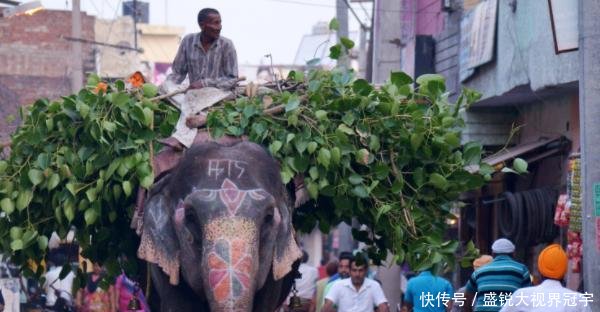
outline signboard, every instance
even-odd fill
[[[469,69],[470,47],[471,32],[472,24],[473,10],[464,11],[460,26],[461,28],[460,32],[459,53],[458,57],[459,59],[459,78],[461,82],[465,81],[467,79],[474,73],[474,69],[470,68]]]
[[[600,183],[594,183],[593,190],[593,197],[595,212],[595,216],[600,217]]]
[[[550,17],[556,54],[577,50],[578,46],[579,33],[578,28],[578,0],[548,0]]]
[[[492,60],[494,55],[495,38],[498,1],[496,0],[488,0],[479,3],[475,8],[473,14],[473,18],[470,37],[469,68],[474,68],[484,64]]]

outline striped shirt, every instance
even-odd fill
[[[190,83],[201,81],[203,86],[208,87],[216,87],[222,89],[230,89],[235,86],[238,75],[237,55],[232,41],[224,37],[220,36],[211,46],[206,52],[200,41],[200,33],[186,35],[182,41],[172,65],[173,73],[169,75],[169,79],[179,84],[185,79],[186,75],[189,76]]]
[[[476,303],[473,311],[499,311],[505,300],[515,291],[520,288],[531,286],[530,273],[526,266],[514,260],[509,255],[497,255],[491,263],[475,271],[471,276],[466,286],[467,292],[476,293]]]

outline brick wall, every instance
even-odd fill
[[[65,11],[43,10],[31,16],[17,16],[9,18],[0,18],[0,141],[6,141],[8,136],[15,128],[19,120],[10,123],[6,120],[9,115],[18,116],[17,112],[20,105],[27,105],[39,98],[46,97],[51,99],[70,94],[70,81],[71,43],[60,36],[71,36],[71,11]],[[82,37],[89,40],[94,40],[94,17],[82,13]],[[93,46],[86,44],[82,44],[84,61],[93,59]]]

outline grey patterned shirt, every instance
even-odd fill
[[[188,74],[190,82],[201,81],[203,86],[210,87],[216,87],[222,89],[231,89],[235,86],[238,75],[237,56],[234,46],[231,40],[221,36],[217,39],[206,52],[200,43],[200,33],[186,35],[182,41],[172,65],[173,73],[169,75],[168,79],[180,84]]]

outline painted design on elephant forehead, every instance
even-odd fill
[[[204,227],[204,237],[209,241],[216,241],[220,239],[226,239],[228,240],[239,239],[243,237],[249,242],[255,242],[257,235],[257,230],[255,225],[250,219],[240,218],[220,218],[211,221]]]
[[[208,171],[207,173],[208,177],[213,177],[218,180],[221,175],[225,175],[225,177],[230,178],[234,177],[238,179],[241,178],[246,170],[247,162],[229,159],[208,159]]]
[[[208,256],[209,280],[209,285],[213,292],[214,298],[217,302],[224,303],[228,305],[234,305],[238,300],[249,296],[249,290],[251,286],[251,280],[250,276],[253,266],[250,250],[250,245],[245,240],[239,239],[230,240],[220,239],[215,244],[213,250]]]

